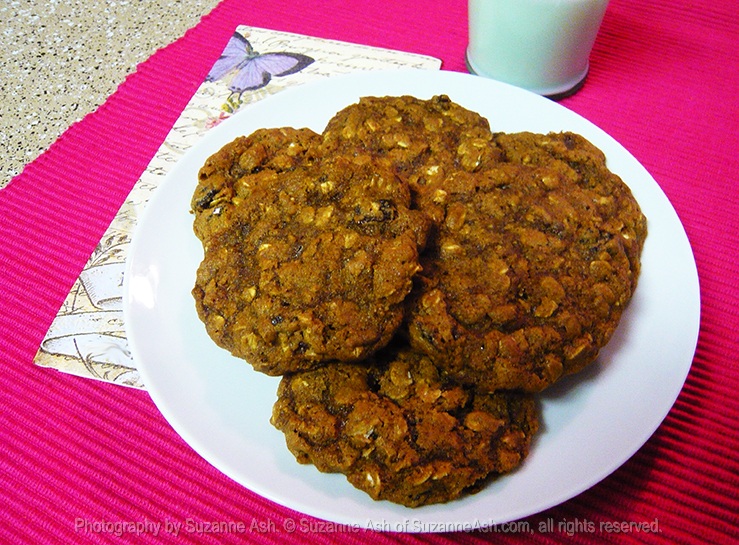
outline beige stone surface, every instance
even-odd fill
[[[0,4],[0,125],[0,189],[4,186],[30,162],[51,145],[69,126],[97,108],[137,66],[158,49],[176,40],[216,6],[219,0],[3,0]]]

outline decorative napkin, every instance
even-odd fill
[[[440,69],[441,61],[432,57],[252,27],[239,26],[204,82],[195,93],[143,174],[136,183],[80,274],[51,325],[35,357],[35,364],[80,376],[138,388],[144,388],[127,343],[123,313],[123,279],[126,258],[137,220],[153,193],[174,164],[209,130],[244,107],[290,87],[322,78],[358,71],[399,68]]]

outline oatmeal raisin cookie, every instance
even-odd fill
[[[538,427],[537,407],[533,396],[516,392],[477,393],[472,389],[444,379],[428,358],[405,348],[393,348],[362,364],[338,364],[282,377],[278,391],[278,399],[273,409],[272,424],[285,434],[288,447],[300,463],[313,463],[320,471],[344,473],[351,484],[377,500],[387,500],[411,507],[450,501],[475,490],[490,477],[509,472],[519,466],[527,455],[531,440]]]

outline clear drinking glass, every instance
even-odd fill
[[[583,84],[589,69],[589,58],[608,4],[608,0],[469,0],[469,43],[466,56],[467,66],[472,73],[506,82],[552,98],[560,98],[576,92]]]

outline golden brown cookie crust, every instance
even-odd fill
[[[428,220],[419,212],[410,210],[410,190],[393,175],[355,157],[339,156],[303,161],[284,169],[262,168],[231,176],[233,181],[223,183],[217,195],[232,194],[230,201],[216,201],[196,214],[202,219],[195,229],[204,245],[204,258],[199,268],[193,293],[199,315],[216,343],[252,364],[257,370],[274,376],[334,361],[356,361],[366,357],[389,342],[403,319],[403,302],[412,287],[412,277],[419,271],[419,248],[425,241]],[[204,180],[226,179],[253,149],[238,141],[220,151],[206,163]],[[280,130],[260,133],[261,140],[276,136],[272,148],[284,151],[285,141]],[[197,207],[202,200],[200,189],[193,200]],[[212,207],[221,207],[217,216]]]
[[[313,463],[320,471],[344,473],[351,484],[375,498],[413,507],[450,501],[479,489],[489,479],[514,470],[525,459],[539,424],[534,394],[591,363],[611,337],[636,287],[647,222],[627,186],[607,168],[604,155],[591,143],[575,133],[492,133],[486,120],[442,95],[426,100],[410,97],[366,97],[335,114],[321,135],[307,129],[263,129],[226,145],[203,165],[192,203],[195,233],[203,243],[204,254],[193,291],[198,313],[213,340],[263,373],[283,376],[270,422],[284,433],[288,448],[301,463]]]
[[[400,178],[408,183],[414,192],[422,192],[425,185],[435,180],[440,180],[457,170],[472,172],[498,160],[501,154],[494,144],[488,121],[480,115],[457,104],[445,95],[438,95],[426,100],[410,96],[363,97],[358,102],[343,109],[330,120],[323,133],[322,151],[330,153],[347,150],[354,152],[359,149],[371,155],[373,162],[386,165],[393,169]]]
[[[646,221],[627,186],[606,168],[603,154],[579,136],[567,134],[538,135],[524,133],[495,136],[504,153],[502,162],[475,173],[458,172],[432,187],[418,201],[417,206],[434,219],[436,229],[422,258],[423,273],[410,300],[408,323],[411,343],[458,380],[492,391],[501,388],[517,388],[532,392],[542,390],[564,376],[578,371],[591,362],[611,337],[634,290],[639,272],[639,256],[646,233]]]
[[[194,231],[201,240],[211,237],[220,229],[230,227],[229,217],[232,211],[246,199],[258,198],[242,184],[244,180],[254,176],[261,177],[276,176],[314,162],[315,158],[314,148],[322,141],[320,135],[309,129],[298,129],[284,127],[275,129],[260,129],[247,136],[238,137],[207,159],[205,163],[198,173],[198,183],[191,200],[191,210],[195,214]]]
[[[300,463],[313,463],[320,471],[344,473],[351,484],[377,500],[387,500],[411,507],[450,501],[470,492],[491,476],[509,472],[519,466],[527,455],[531,440],[539,427],[535,399],[529,395],[511,392],[476,394],[473,389],[445,380],[427,357],[406,349],[382,352],[370,362],[361,364],[338,364],[283,377],[278,390],[278,399],[273,409],[272,423],[285,434],[288,447]]]

